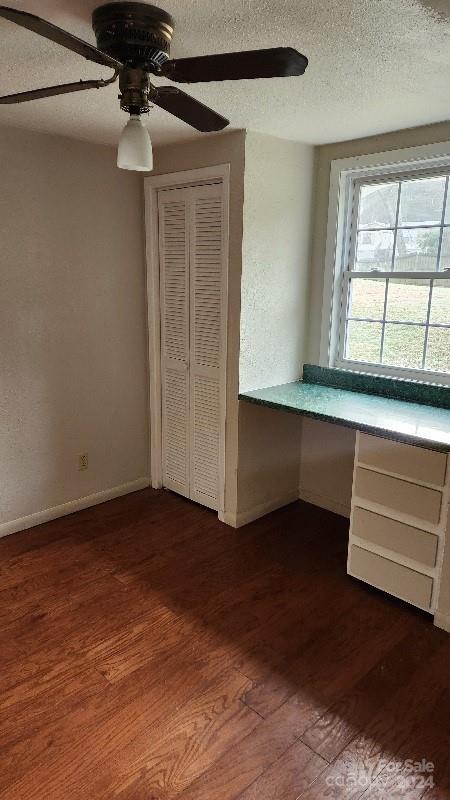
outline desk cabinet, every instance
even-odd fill
[[[365,468],[358,465],[355,470],[354,481],[354,494],[365,501],[389,510],[389,514],[408,515],[419,521],[421,526],[423,523],[438,524],[441,516],[442,494],[441,490],[437,490],[402,479]]]
[[[447,454],[371,435],[361,434],[359,438],[359,462],[373,468],[399,475],[407,476],[409,480],[423,483],[436,485],[440,487],[444,486],[446,477]]]
[[[447,454],[413,446],[358,432],[356,444],[347,573],[427,611],[434,612],[438,602],[444,545],[448,520],[450,471]]]

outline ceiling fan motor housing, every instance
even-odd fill
[[[100,6],[93,13],[92,22],[98,49],[122,62],[126,67],[143,70],[157,75],[161,67],[169,58],[174,26],[174,21],[168,13],[152,5],[138,2],[116,2]]]

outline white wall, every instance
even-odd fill
[[[18,130],[0,129],[1,186],[0,201],[0,534],[29,525],[41,518],[18,519],[144,478],[148,475],[148,453],[144,246],[141,177],[116,170],[114,149]],[[78,472],[78,454],[89,452],[89,470]]]
[[[249,132],[246,139],[245,161],[240,338],[240,392],[288,382],[299,378],[307,346],[306,337],[308,314],[308,293],[314,149],[310,146]]]
[[[313,241],[311,264],[311,288],[309,300],[310,313],[307,339],[308,343],[307,362],[319,364],[319,355],[325,256],[325,248],[328,207],[329,183],[331,163],[334,159],[379,152],[412,146],[450,140],[450,121],[439,124],[410,129],[358,140],[316,147],[316,166]],[[305,499],[316,497],[318,504],[348,514],[350,505],[352,478],[352,465],[350,455],[354,449],[355,433],[351,430],[315,421],[304,423],[301,470],[301,496]],[[330,452],[332,457],[328,460]]]
[[[245,162],[240,330],[240,391],[289,382],[300,378],[306,347],[306,339],[312,195],[313,181],[314,149],[310,146],[249,132],[246,139]],[[237,524],[298,498],[301,421],[299,417],[241,402],[239,409],[239,443]]]

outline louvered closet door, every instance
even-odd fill
[[[189,497],[189,301],[189,189],[175,189],[158,192],[160,274],[161,304],[161,361],[162,383],[162,460],[163,486]]]
[[[224,259],[224,248],[223,189],[222,184],[194,187],[190,189],[190,379],[190,415],[189,420],[190,436],[190,498],[213,509],[218,509],[218,490],[221,404],[221,378],[224,366],[224,334],[223,328],[224,308],[224,282],[226,278]]]

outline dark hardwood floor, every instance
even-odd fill
[[[450,796],[450,636],[432,626],[431,618],[346,576],[347,520],[298,502],[236,532],[220,523],[211,512],[169,493],[146,490],[0,540],[0,800],[273,800],[374,799],[441,800]],[[435,765],[432,772],[423,771],[422,759]]]

